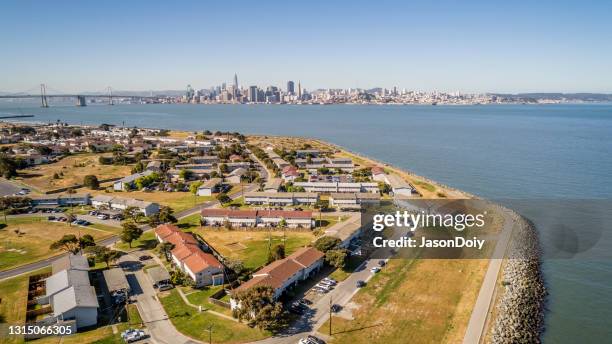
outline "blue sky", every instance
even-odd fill
[[[65,91],[98,91],[110,86],[120,90],[184,89],[187,84],[202,88],[230,81],[236,71],[241,85],[285,85],[287,80],[301,80],[303,87],[310,89],[316,88],[396,86],[409,89],[475,92],[487,91],[502,92],[612,92],[612,1],[571,2],[559,1],[464,1],[252,1],[116,1],[18,1],[4,2],[0,8],[0,91],[24,91],[44,82],[53,89]]]

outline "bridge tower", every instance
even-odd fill
[[[86,106],[86,100],[85,96],[79,95],[77,95],[76,107],[77,106]]]
[[[40,84],[41,96],[41,107],[46,108],[48,108],[49,107],[47,99],[46,90],[46,85],[44,84]]]
[[[113,104],[112,93],[112,88],[109,86],[107,89],[108,93],[108,97],[109,105],[115,105]]]

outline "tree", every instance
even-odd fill
[[[121,240],[124,242],[128,243],[130,248],[131,248],[132,241],[137,240],[142,235],[143,231],[140,227],[131,222],[124,222],[122,225],[123,229],[121,235]]]
[[[392,190],[391,186],[387,184],[384,182],[378,182],[378,185],[379,191],[381,195],[385,194],[389,194]]]
[[[199,188],[203,183],[204,182],[198,181],[190,184],[189,189],[192,194],[196,195]]]
[[[139,208],[133,206],[129,206],[124,209],[122,213],[123,217],[127,219],[130,219],[136,223],[142,214]]]
[[[323,236],[315,241],[314,246],[315,248],[324,253],[339,246],[341,242],[339,238],[331,236]]]
[[[54,250],[58,249],[74,254],[78,253],[81,249],[79,241],[75,235],[71,234],[67,234],[58,240],[54,242],[50,245],[50,249]]]
[[[179,173],[179,177],[186,181],[192,179],[195,174],[194,173],[194,172],[188,169],[181,169]]]
[[[341,248],[339,249],[334,249],[328,250],[325,254],[325,261],[332,266],[336,267],[337,268],[342,268],[344,267],[346,263],[346,259],[348,256],[348,250]]]
[[[168,262],[170,261],[170,251],[173,250],[175,245],[169,242],[164,242],[159,245],[159,250],[165,257]]]
[[[167,206],[162,206],[159,211],[159,219],[161,223],[176,223],[177,221],[176,216],[175,218],[173,209]]]
[[[256,326],[262,329],[272,331],[276,331],[282,328],[286,323],[285,314],[283,311],[282,304],[274,300],[274,289],[269,286],[258,286],[236,293],[235,298],[240,306],[234,310],[234,314],[239,320],[246,319],[251,326]]]
[[[119,251],[113,250],[105,246],[91,246],[85,249],[87,252],[93,254],[95,261],[99,263],[104,262],[108,268],[111,263],[115,261],[123,254]]]
[[[79,238],[79,247],[82,249],[87,248],[85,247],[95,246],[95,241],[92,235],[88,234],[86,234]]]
[[[267,262],[268,264],[274,261],[279,260],[285,258],[285,246],[282,244],[275,244],[277,245],[273,246],[269,253]]]
[[[216,198],[220,203],[225,204],[230,202],[233,200],[225,193],[219,193]]]
[[[14,159],[5,154],[0,154],[0,173],[3,177],[8,179],[12,177],[17,176],[17,167]]]
[[[86,175],[84,178],[83,185],[90,188],[90,189],[95,190],[99,188],[100,184],[98,178],[94,175]]]

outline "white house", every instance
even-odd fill
[[[212,196],[212,194],[220,191],[220,187],[222,180],[219,178],[211,178],[200,186],[197,191],[197,195],[200,196]]]
[[[116,191],[122,191],[124,190],[126,185],[133,186],[135,181],[140,178],[143,177],[148,176],[156,172],[151,170],[147,170],[142,172],[130,175],[123,178],[117,181],[113,184],[113,189]]]
[[[159,204],[142,200],[114,197],[106,195],[99,195],[92,198],[91,205],[99,209],[109,209],[123,211],[129,207],[133,207],[138,209],[143,215],[148,216],[159,212]]]

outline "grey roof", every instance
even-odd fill
[[[63,270],[71,269],[84,270],[89,270],[89,265],[87,259],[83,256],[79,254],[75,255],[71,254],[69,255],[65,255],[56,260],[52,262],[52,273],[55,274]]]
[[[412,186],[402,178],[400,176],[393,174],[387,175],[387,180],[391,187],[396,189],[399,188],[405,188],[412,189]]]
[[[141,177],[147,176],[153,173],[154,173],[154,171],[148,170],[146,171],[145,171],[127,176],[119,180],[118,182],[126,183],[130,183]]]
[[[109,203],[111,202],[114,197],[109,195],[96,195],[96,196],[92,198],[92,202]]]
[[[160,266],[156,266],[158,267],[153,267],[147,270],[147,272],[155,285],[161,281],[170,280],[170,276],[167,270]]]
[[[218,184],[222,182],[222,179],[220,178],[212,178],[202,184],[199,188],[212,188],[216,186]]]
[[[89,286],[90,284],[88,273],[87,271],[79,270],[64,270],[52,275],[45,280],[46,290],[46,296],[54,295],[63,290],[69,287],[74,286]]]
[[[53,297],[52,305],[53,311],[56,316],[64,313],[72,309],[80,307],[91,307],[95,308],[99,307],[94,288],[93,286],[88,285],[86,286],[73,286],[62,291]]]
[[[125,275],[122,269],[118,268],[112,268],[114,269],[104,270],[103,273],[104,277],[107,287],[110,292],[122,290],[129,290],[130,288],[129,284]]]
[[[278,190],[280,187],[282,183],[282,179],[278,179],[274,178],[276,179],[272,179],[266,182],[264,186],[264,189],[273,189]]]

